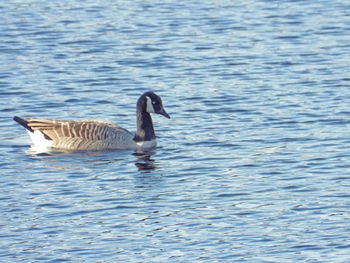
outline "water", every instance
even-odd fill
[[[0,39],[1,150],[0,175],[0,257],[2,262],[280,262],[350,262],[350,152],[350,92],[350,6],[348,1],[148,1],[12,1],[1,4]],[[159,147],[148,153],[137,154],[132,151],[34,154],[29,149],[30,142],[23,128],[12,121],[13,116],[71,119],[95,119],[112,121],[130,130],[135,131],[135,104],[138,96],[147,90],[152,90],[161,96],[171,119],[153,116]]]

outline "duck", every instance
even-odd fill
[[[54,120],[35,118],[23,118],[16,116],[13,117],[14,121],[23,126],[27,131],[32,141],[34,147],[42,149],[53,149],[67,151],[92,151],[115,150],[141,150],[153,148],[157,145],[151,114],[159,114],[170,119],[169,115],[165,110],[161,98],[153,92],[146,92],[138,98],[136,105],[136,133],[134,134],[114,123],[96,120]]]

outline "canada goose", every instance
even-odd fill
[[[71,151],[84,151],[101,150],[124,149],[142,149],[156,147],[156,137],[154,131],[152,119],[150,113],[155,113],[160,114],[170,119],[170,117],[163,107],[161,98],[152,92],[145,92],[138,100],[136,106],[136,115],[137,129],[135,135],[123,128],[115,124],[107,122],[92,120],[79,120],[75,121],[53,120],[49,120],[34,118],[29,118],[23,119],[15,115],[14,120],[27,129],[34,146],[42,148],[52,148]]]

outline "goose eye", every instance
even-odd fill
[[[152,104],[155,105],[157,104],[157,101],[152,101]]]

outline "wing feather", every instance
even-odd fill
[[[90,120],[69,121],[61,120],[49,120],[34,118],[25,119],[29,128],[33,130],[40,130],[44,134],[46,138],[52,140],[56,146],[71,144],[75,144],[74,148],[83,147],[84,144],[88,145],[97,141],[98,141],[102,144],[106,144],[115,139],[125,136],[129,137],[133,135],[125,129],[115,124],[107,122]],[[68,145],[63,148],[70,148]]]

